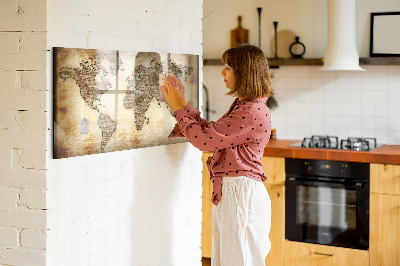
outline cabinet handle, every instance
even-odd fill
[[[318,255],[331,256],[335,256],[335,254],[330,254],[324,253],[314,252],[314,254]]]

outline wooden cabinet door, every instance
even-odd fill
[[[400,165],[380,164],[374,164],[370,163],[370,189],[371,193],[379,193],[396,195],[400,195]]]
[[[265,183],[267,184],[280,185],[284,185],[285,183],[285,158],[281,157],[276,157],[264,156],[261,161],[263,166],[264,171],[268,178],[267,179]]]
[[[287,266],[369,266],[369,255],[368,251],[345,248],[321,245],[290,241],[285,240],[285,261],[284,265]]]
[[[269,195],[271,200],[271,230],[269,235],[271,243],[271,249],[266,258],[266,265],[268,266],[283,265],[283,257],[285,230],[285,186],[284,188],[285,180],[285,158],[281,157],[276,157],[264,156],[262,159],[263,168],[268,178],[265,183]]]
[[[285,225],[284,221],[285,215],[284,209],[285,211],[285,187],[265,184],[271,201],[271,228],[269,236],[271,243],[271,249],[268,254],[266,258],[266,266],[272,266],[283,265],[284,236],[285,232]]]
[[[207,167],[206,162],[209,156],[212,156],[213,153],[209,152],[205,152],[202,157],[203,165],[203,179],[202,184],[203,188],[202,197],[202,233],[201,237],[202,247],[202,257],[211,258],[212,250],[212,207],[213,205],[211,201],[212,191],[212,184],[210,181],[210,175]]]
[[[370,197],[370,256],[371,266],[378,266],[382,265],[387,266],[396,266],[400,265],[400,196],[394,195],[390,195],[376,194],[372,193]]]

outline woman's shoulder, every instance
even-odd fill
[[[270,120],[270,117],[271,113],[269,108],[267,107],[266,102],[264,99],[260,100],[257,100],[260,98],[257,98],[253,103],[248,105],[248,111],[252,113],[254,117],[258,120],[260,119],[263,120]]]
[[[249,101],[243,102],[235,106],[235,107],[231,114],[235,114],[240,115],[241,118],[245,117],[248,118],[253,118],[254,121],[259,121],[270,120],[270,111],[268,107],[266,106],[265,102],[253,100]]]
[[[265,98],[260,98],[248,99],[247,101],[243,101],[241,105],[238,106],[240,106],[244,109],[248,109],[252,111],[259,110],[259,111],[264,110],[269,110],[269,109],[266,104],[267,97],[263,97]]]

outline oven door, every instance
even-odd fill
[[[296,241],[360,249],[367,250],[369,245],[369,187],[368,183],[354,183],[323,181],[317,179],[312,181],[308,178],[290,177],[287,176],[286,181],[285,231],[286,239]]]

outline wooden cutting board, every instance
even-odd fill
[[[249,31],[241,26],[242,17],[240,16],[238,16],[238,26],[236,29],[232,30],[231,31],[231,48],[235,47],[239,44],[249,43],[248,42]]]

